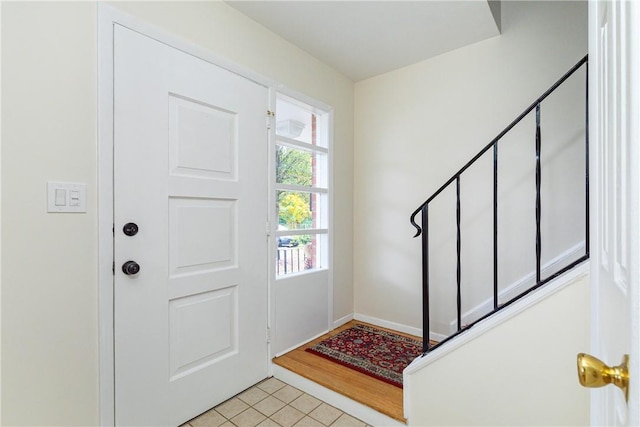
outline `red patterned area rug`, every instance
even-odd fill
[[[402,372],[406,366],[422,353],[422,341],[409,338],[365,325],[358,324],[312,346],[305,350],[322,357],[398,387],[402,388]]]

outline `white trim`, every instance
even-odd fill
[[[183,52],[201,59],[256,83],[267,88],[275,88],[284,87],[279,82],[261,75],[248,68],[242,66],[192,42],[175,35],[161,28],[128,14],[114,6],[102,3],[98,3],[98,10],[99,20],[103,20],[107,25],[117,24],[144,35]]]
[[[275,365],[273,367],[274,377],[315,397],[373,426],[383,426],[394,427],[398,426],[405,427],[406,424],[380,413],[369,407],[346,397],[279,366]]]
[[[444,340],[449,337],[447,335],[441,334],[434,332],[430,332],[430,340],[433,340],[437,342],[440,342]]]
[[[422,336],[423,330],[420,328],[413,327],[369,316],[357,313],[353,314],[355,320],[372,324],[381,327],[393,330],[412,335],[420,337]]]
[[[2,214],[2,190],[2,185],[1,161],[0,164],[0,237],[2,234],[2,220],[1,222]],[[2,267],[0,262],[0,332],[2,329],[2,291],[1,293],[2,285]],[[2,340],[0,340],[0,379],[2,378]],[[2,102],[0,102],[0,128],[1,130],[2,114]],[[2,81],[2,69],[1,65],[2,61],[0,55],[0,81]],[[0,420],[2,420],[2,399],[0,399]],[[0,260],[2,259],[2,239],[0,239]],[[0,5],[0,22],[2,22],[2,8]],[[2,98],[1,94],[2,90],[1,85],[0,84],[0,101]],[[2,388],[0,380],[0,394]]]
[[[409,400],[409,396],[412,396],[412,382],[407,380],[403,371],[403,416],[407,421],[407,425],[411,425],[411,414]],[[414,363],[415,361],[417,359],[414,359]]]
[[[589,58],[588,87],[589,133],[590,137],[589,150],[590,198],[590,230],[591,260],[590,311],[590,329],[589,333],[590,345],[589,351],[593,355],[600,355],[600,339],[598,326],[601,321],[598,306],[600,300],[599,273],[600,256],[598,252],[601,248],[599,237],[600,206],[595,200],[601,200],[600,189],[596,177],[601,176],[600,165],[601,160],[598,152],[600,125],[599,117],[600,111],[599,83],[602,78],[599,68],[601,53],[599,47],[600,30],[598,9],[600,5],[600,1],[589,1],[588,6],[588,20]],[[592,390],[590,394],[590,425],[600,425],[604,417],[602,410],[604,403],[602,393]]]
[[[339,319],[333,321],[332,324],[333,325],[331,329],[332,330],[344,325],[345,324],[354,319],[354,313],[351,313]]]
[[[293,148],[299,149],[302,151],[313,152],[317,152],[326,154],[329,152],[328,148],[316,145],[314,145],[287,137],[281,136],[276,133],[276,144]]]
[[[99,344],[99,420],[101,426],[115,425],[115,393],[114,380],[115,376],[114,361],[113,275],[112,271],[113,255],[113,88],[113,25],[123,17],[112,8],[98,3],[98,125],[98,246]]]
[[[281,281],[285,281],[288,279],[297,277],[301,276],[312,275],[318,273],[325,273],[330,274],[330,267],[321,267],[307,270],[303,270],[296,272],[291,272],[284,274],[275,277],[275,282]],[[281,250],[284,248],[278,248]],[[289,247],[285,249],[290,249]]]
[[[333,330],[347,323],[352,320],[356,320],[372,324],[376,326],[382,327],[417,336],[422,336],[422,329],[416,328],[368,316],[351,313],[343,317],[332,322],[332,326],[329,330]],[[275,357],[278,357],[291,351],[325,334],[330,331],[326,331],[317,335],[310,339],[304,341],[278,353]],[[430,339],[438,341],[444,340],[448,336],[444,335],[433,333],[430,334]]]
[[[355,313],[352,318],[361,322],[371,323],[373,325],[389,329],[418,337],[424,337],[424,330],[421,328],[417,328],[399,323],[392,322],[388,320],[381,319],[363,314]],[[429,339],[435,341],[443,341],[449,336],[432,331],[429,335]]]
[[[268,344],[268,351],[271,359],[276,356],[273,355],[274,342],[277,332],[275,314],[275,301],[274,294],[275,290],[274,286],[276,274],[275,260],[277,248],[274,239],[270,236],[274,236],[278,225],[277,218],[272,218],[272,209],[268,208],[267,221],[268,233],[267,232],[268,247],[268,327],[270,331],[270,341]],[[268,206],[275,206],[275,191],[274,184],[276,179],[275,166],[274,137],[275,139],[275,121],[272,116],[267,118],[268,130],[268,181],[267,185],[268,189]],[[269,110],[275,112],[277,92],[272,86],[269,90]],[[273,364],[269,362],[269,374],[273,376]]]
[[[276,230],[275,233],[276,236],[285,236],[296,235],[319,234],[328,234],[329,229],[325,228],[319,229],[303,229],[281,230]]]
[[[310,338],[296,344],[288,348],[277,353],[274,357],[279,357],[304,345],[328,333],[329,331],[330,330],[326,330]]]
[[[589,275],[590,263],[586,262],[560,276],[546,285],[533,292],[525,298],[518,301],[494,315],[480,322],[454,339],[446,345],[435,349],[426,355],[415,359],[403,372],[403,380],[405,385],[410,380],[409,376],[426,366],[445,356],[460,347],[482,335],[486,332],[518,315],[529,308],[550,297],[567,286],[584,277]]]
[[[640,248],[637,240],[640,233],[640,225],[637,219],[640,213],[640,198],[638,194],[640,187],[639,159],[640,155],[638,144],[640,140],[640,125],[637,120],[640,114],[640,5],[636,1],[628,3],[629,41],[630,45],[629,70],[629,119],[631,124],[629,138],[632,153],[630,158],[635,159],[631,165],[631,186],[633,194],[629,214],[636,219],[632,222],[631,233],[632,237],[630,283],[630,310],[631,316],[630,359],[632,360],[630,368],[630,376],[636,380],[634,384],[638,384],[638,377],[640,371]],[[628,424],[633,425],[640,425],[640,393],[637,386],[632,386],[629,395],[630,402]]]
[[[317,187],[306,186],[286,184],[276,183],[276,190],[289,191],[299,192],[327,194],[328,190],[327,188]]]
[[[352,319],[368,323],[381,327],[412,335],[419,337],[424,337],[422,328],[418,328],[381,319],[357,313],[355,313]],[[442,341],[447,338],[447,335],[431,332],[429,333],[429,340]]]
[[[325,103],[288,87],[283,84],[278,83],[274,83],[273,86],[275,90],[288,101],[315,114],[325,114],[333,111],[333,107]],[[330,147],[330,141],[328,141],[328,147]],[[311,106],[311,109],[306,108]]]
[[[327,324],[329,329],[331,327],[334,315],[334,231],[335,227],[334,216],[335,209],[334,196],[334,182],[334,115],[334,111],[332,107],[325,110],[327,113],[326,117],[327,123],[327,148],[329,149],[328,156],[328,183],[329,187],[328,200],[329,205],[328,220],[329,231],[327,236],[328,250],[327,258],[329,270],[328,275],[328,301]]]
[[[570,263],[578,259],[585,254],[585,242],[583,240],[548,262],[541,268],[541,277],[543,278],[553,274]],[[536,273],[534,271],[521,278],[498,293],[498,301],[510,301],[536,284]],[[462,314],[461,319],[462,324],[469,324],[490,312],[493,311],[493,297],[491,297]],[[449,322],[449,334],[457,333],[457,320],[455,319]]]

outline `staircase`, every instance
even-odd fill
[[[411,214],[410,221],[417,231],[415,236],[422,238],[424,354],[445,345],[458,336],[589,259],[589,218],[588,93],[581,99],[575,99],[575,84],[583,84],[580,93],[587,91],[588,59],[586,55],[535,101]],[[574,155],[561,157],[568,150]],[[576,111],[575,105],[582,105],[581,111]],[[431,345],[430,338],[439,342]]]
[[[409,425],[431,426],[454,425],[571,425],[588,423],[589,396],[579,390],[575,370],[575,356],[589,339],[588,325],[589,271],[588,59],[586,55],[535,101],[411,214],[410,221],[417,231],[414,237],[421,237],[423,293],[423,354],[404,371],[404,413]]]
[[[404,371],[402,415],[387,412],[374,404],[376,400],[387,406],[396,396],[376,388],[366,395],[349,376],[343,384],[315,361],[306,365],[297,355],[274,361],[274,376],[377,425],[401,425],[404,418],[409,425],[518,425],[528,419],[543,424],[575,424],[575,407],[587,407],[574,401],[587,394],[567,393],[577,382],[574,371],[575,355],[587,340],[587,332],[566,340],[584,324],[588,296],[589,218],[587,106],[586,87],[588,60],[585,56],[411,214],[410,220],[422,242],[423,284],[423,354]],[[545,388],[554,383],[560,409],[539,406],[527,396],[548,393],[547,389],[536,389],[537,385],[518,381],[520,369],[534,371]],[[354,390],[366,399],[362,406],[352,394]],[[572,172],[558,175],[558,170],[568,170]],[[550,328],[560,332],[549,335]]]

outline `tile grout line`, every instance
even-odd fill
[[[265,417],[260,421],[251,423],[256,426],[261,425],[267,421],[273,425],[282,427],[284,426],[273,418],[273,416],[280,413],[288,407],[289,412],[293,411],[295,421],[291,422],[287,421],[286,425],[296,426],[307,417],[325,427],[330,427],[335,425],[339,420],[345,416],[357,421],[363,425],[369,427],[366,423],[335,407],[276,378],[270,377],[241,392],[211,409],[182,425],[182,427],[196,427],[191,423],[212,412],[216,413],[224,422],[217,425],[229,424],[237,426],[239,416],[251,409],[261,417]],[[217,409],[234,399],[248,406],[229,418]],[[270,397],[274,399],[279,403],[283,405],[269,415],[267,415],[255,407]],[[320,408],[323,404],[337,412],[337,416],[328,416],[332,420],[325,422],[315,417],[323,418],[317,415],[313,416],[311,414]],[[313,399],[311,409],[306,410],[300,409],[291,404],[306,396]],[[258,390],[266,395],[261,398],[252,404],[248,402],[255,400],[247,395],[245,397],[248,401],[243,400],[240,396],[256,390]],[[284,390],[288,387],[291,389],[281,394],[288,402],[274,395]],[[270,381],[273,383],[274,387],[264,384]],[[306,404],[300,403],[301,406]],[[286,393],[290,393],[287,397]],[[232,421],[236,418],[236,422]],[[264,388],[260,387],[262,384]]]

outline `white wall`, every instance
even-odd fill
[[[576,355],[588,348],[589,300],[589,275],[585,274],[552,296],[542,300],[527,310],[470,341],[406,378],[408,393],[405,400],[410,415],[408,424],[418,426],[474,425],[513,426],[531,425],[572,426],[589,425],[589,391],[579,385],[576,367]]]
[[[501,6],[502,35],[389,73],[356,83],[355,96],[355,226],[354,278],[356,313],[421,328],[421,273],[420,240],[411,238],[415,231],[409,223],[409,214],[438,188],[587,52],[587,8],[585,2],[503,2]],[[535,231],[533,168],[535,156],[533,119],[528,118],[520,127],[528,127],[528,141],[515,136],[510,138],[528,142],[528,147],[502,151],[503,164],[522,174],[515,183],[528,190],[528,201],[514,200],[510,207],[503,203],[501,213],[508,208],[521,211],[522,224],[501,222],[502,232],[501,254],[518,254],[510,259],[523,263],[524,267],[501,264],[501,286],[506,286],[521,277],[525,268],[535,268]],[[486,274],[492,264],[491,217],[465,208],[464,201],[485,202],[485,208],[490,208],[492,189],[489,159],[484,159],[462,184],[463,212],[461,221],[475,225],[463,234],[463,261],[476,258],[476,263],[463,265],[464,290],[481,289],[483,294],[474,296],[478,302],[491,294],[492,276]],[[437,301],[441,325],[444,329],[455,314],[455,191],[452,187],[435,208],[449,213],[450,223],[436,225],[433,230],[432,255],[447,254],[432,264],[432,268],[450,272],[446,279],[432,285],[433,298],[439,285],[444,289],[438,297],[449,296],[448,303]],[[584,158],[580,124],[573,123],[563,130],[562,139],[548,140],[543,155],[558,167],[544,170],[543,186],[556,186],[558,170],[565,171],[570,164],[573,184],[584,186],[574,172],[582,166],[577,161]],[[548,228],[543,222],[546,249],[552,243],[568,248],[580,242],[584,226]],[[566,211],[566,206],[575,206],[578,218],[584,215],[583,193],[578,189],[558,206],[547,200],[546,208]],[[472,235],[486,238],[485,246],[465,247]],[[584,103],[580,100],[571,119],[584,117]],[[516,163],[525,152],[531,160],[529,170]],[[580,92],[584,86],[584,73],[573,85],[571,90]],[[550,124],[543,121],[543,137],[551,135]],[[558,254],[544,249],[544,262]],[[466,298],[462,310],[473,308]],[[501,194],[510,190],[509,185],[500,186]],[[519,245],[509,247],[506,238]],[[487,193],[485,200],[478,197],[481,192]],[[454,236],[445,243],[444,237]]]
[[[2,2],[2,10],[2,272],[2,425],[32,424],[36,425],[95,424],[97,420],[97,360],[98,354],[97,313],[96,166],[96,99],[95,6],[88,3],[44,4]],[[88,187],[88,214],[46,214],[46,180],[86,182]]]
[[[98,423],[98,303],[97,280],[97,140],[96,136],[97,94],[97,5],[91,2],[12,3],[2,2],[2,323],[2,425],[94,425]],[[353,312],[352,277],[352,241],[353,83],[344,77],[221,2],[142,2],[116,4],[119,8],[307,95],[335,107],[335,306],[335,319]],[[47,214],[45,194],[47,180],[87,182],[88,210],[86,214]]]

